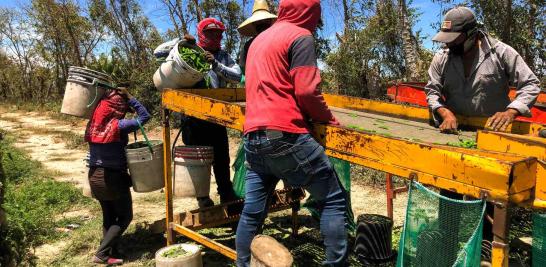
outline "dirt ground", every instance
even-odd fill
[[[81,137],[86,124],[86,120],[56,120],[44,113],[15,110],[0,107],[0,128],[16,134],[19,138],[15,145],[27,151],[32,158],[40,162],[48,169],[54,172],[56,180],[69,182],[82,189],[87,186],[87,170],[84,161],[87,152],[84,148],[76,149],[68,148],[66,140],[58,136],[60,132],[69,132]],[[288,233],[290,222],[286,212],[281,212],[270,215],[266,225],[265,233],[272,235],[289,247],[296,258],[306,263],[308,257],[307,253],[320,254],[321,246],[317,231],[312,229],[317,225],[309,217],[309,213],[303,209],[299,215],[303,225],[298,238],[291,237]],[[355,216],[365,213],[386,214],[386,196],[384,191],[364,184],[358,181],[353,181],[351,188],[352,205]],[[134,218],[133,223],[142,227],[164,218],[165,210],[164,194],[160,191],[149,193],[133,193]],[[66,250],[69,243],[65,238],[50,244],[45,244],[36,249],[35,253],[39,260],[39,264],[45,266],[54,261],[58,251]],[[395,228],[400,229],[404,216],[407,194],[401,194],[394,200],[395,214]],[[233,246],[233,233],[225,229],[220,231],[201,232],[228,245]],[[100,219],[100,210],[71,210],[61,217],[79,216],[91,219]],[[192,198],[179,198],[174,201],[175,211],[182,211],[196,208],[198,203]],[[211,263],[215,266],[228,266],[226,259],[216,253],[206,251],[205,261]],[[152,258],[158,244],[151,245],[148,249],[145,244],[139,244],[139,253],[146,253],[148,258]],[[240,138],[230,138],[230,153],[233,161]],[[150,139],[161,139],[161,129],[155,129],[149,132]],[[92,255],[92,250],[80,252],[80,257],[83,263]],[[132,263],[130,258],[127,266],[138,266],[143,265],[136,254]],[[211,196],[217,203],[219,198],[215,191],[214,179],[212,179]],[[356,119],[353,114],[348,114],[343,120]],[[133,242],[132,238],[138,238],[131,235],[127,239],[127,243]],[[310,262],[311,266],[319,262],[315,260]],[[172,131],[172,140],[176,133]],[[162,242],[160,237],[158,242]],[[149,262],[144,265],[152,264]]]

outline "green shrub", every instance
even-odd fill
[[[16,149],[12,146],[13,137],[8,137],[7,140],[0,141],[0,150],[3,154],[2,163],[6,174],[4,187],[5,193],[3,207],[6,213],[6,222],[0,229],[0,265],[7,266],[11,263],[17,265],[33,265],[36,260],[30,251],[37,246],[53,238],[57,235],[55,231],[55,216],[66,211],[75,205],[85,203],[85,199],[78,189],[68,183],[54,181],[42,167],[40,163],[32,160],[20,150]]]

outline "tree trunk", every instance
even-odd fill
[[[401,35],[403,43],[403,47],[404,55],[406,66],[406,76],[408,80],[414,81],[419,79],[419,66],[420,64],[419,59],[418,48],[418,44],[415,38],[412,33],[411,26],[408,20],[408,15],[407,8],[405,0],[399,0],[399,6]]]
[[[183,35],[177,21],[176,22],[175,16],[174,14],[176,13],[175,8],[172,4],[170,0],[165,0],[164,3],[168,8],[168,10],[169,16],[175,28],[175,30],[178,36],[182,36]]]
[[[512,0],[504,0],[503,2],[505,17],[504,15],[504,20],[505,24],[503,29],[502,32],[502,41],[509,44],[511,43],[511,31],[513,18],[512,5]]]
[[[61,5],[64,11],[62,15],[62,18],[64,22],[67,31],[71,40],[70,40],[72,44],[73,48],[73,60],[72,64],[78,64],[79,67],[82,67],[83,65],[80,48],[80,40],[77,39],[75,35],[73,26],[68,20],[68,16],[70,16],[69,12],[71,12],[68,8],[69,3],[68,3],[64,1]]]
[[[176,10],[180,21],[183,34],[188,34],[188,27],[186,17],[181,0],[176,0],[176,5],[175,12]]]
[[[343,6],[344,22],[344,35],[346,35],[350,27],[350,10],[348,2],[348,0],[343,0],[342,2]]]
[[[194,3],[195,13],[198,23],[199,22],[203,20],[202,11],[199,5],[199,1],[197,0],[193,0]]]
[[[535,37],[536,39],[536,28],[537,6],[537,1],[535,0],[530,0],[529,2],[528,0],[529,10],[528,25],[527,29],[529,30],[529,37],[534,39]],[[535,62],[531,45],[528,41],[524,50],[524,59],[530,68],[531,70],[535,71]]]

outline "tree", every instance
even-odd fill
[[[137,68],[148,63],[153,51],[152,47],[162,41],[157,31],[148,18],[144,16],[138,3],[134,0],[97,0],[91,0],[90,5],[90,15],[93,19],[103,24],[113,38],[113,43],[117,46],[127,59],[130,68]]]
[[[29,100],[35,97],[43,97],[43,94],[34,90],[28,90],[33,86],[34,70],[38,62],[36,46],[37,41],[33,38],[29,38],[34,32],[30,23],[23,13],[5,8],[0,8],[0,42],[5,50],[1,58],[4,64],[0,64],[0,72],[6,83],[3,87],[10,98],[15,99]]]
[[[405,78],[419,80],[426,78],[425,72],[419,63],[423,57],[429,56],[425,50],[421,49],[420,39],[411,33],[411,26],[414,19],[414,11],[405,6],[405,1],[395,1],[389,0],[365,1],[347,1],[347,6],[343,7],[345,14],[345,23],[349,23],[344,28],[346,32],[338,37],[341,41],[337,50],[329,54],[326,61],[328,67],[324,76],[327,84],[334,92],[356,96],[378,98],[383,96],[389,82]],[[405,16],[400,16],[400,12],[405,12]],[[345,12],[350,10],[352,14]]]
[[[55,68],[56,85],[59,94],[62,94],[65,82],[68,75],[68,67],[72,65],[79,66],[84,66],[91,57],[92,52],[98,44],[104,35],[100,28],[95,24],[91,23],[88,19],[81,14],[81,9],[76,3],[71,0],[63,0],[59,1],[49,0],[33,0],[30,7],[26,7],[26,12],[31,19],[36,33],[40,36],[41,41],[37,44],[41,57]]]
[[[415,37],[412,32],[412,26],[409,20],[409,14],[405,0],[399,0],[398,5],[400,17],[400,34],[402,39],[404,55],[405,62],[406,68],[406,77],[411,81],[418,80],[420,76],[419,73],[421,62],[419,55],[419,45]]]
[[[189,11],[188,4],[183,2],[182,0],[162,0],[163,4],[168,7],[169,16],[172,22],[176,32],[178,36],[182,36],[189,33],[188,29],[189,17]]]

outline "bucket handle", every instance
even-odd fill
[[[151,154],[153,155],[154,153],[152,146],[147,136],[143,127],[138,118],[136,120],[142,133],[146,143],[147,143],[147,145]]]
[[[94,98],[91,103],[88,104],[87,107],[88,108],[92,107],[95,103],[97,101],[98,95],[98,88],[100,84],[103,87],[110,89],[116,89],[115,85],[111,84],[104,83],[95,78],[94,77],[92,84],[92,85],[95,89],[95,94]]]

